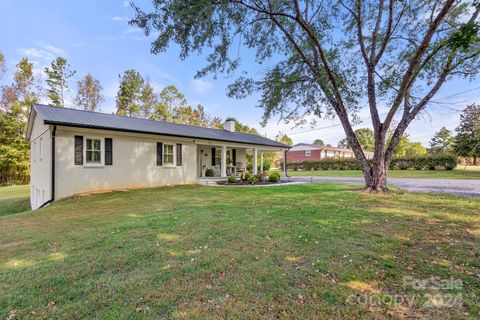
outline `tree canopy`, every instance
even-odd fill
[[[66,59],[61,57],[57,57],[53,62],[52,60],[50,67],[45,67],[44,71],[46,72],[47,78],[46,82],[48,87],[47,92],[47,96],[51,101],[52,104],[58,107],[64,107],[65,103],[65,93],[69,90],[69,86],[68,82],[71,77],[77,72],[70,69],[70,65]]]
[[[477,158],[480,157],[480,105],[473,104],[466,107],[466,108],[461,116],[460,124],[456,129],[457,135],[455,139],[454,149],[457,154],[464,157],[472,157],[474,160],[474,164],[477,164]]]
[[[313,143],[314,144],[322,146],[325,145],[323,140],[321,139],[315,139]]]
[[[75,98],[75,104],[82,109],[88,111],[99,111],[99,104],[103,102],[104,99],[101,93],[103,89],[98,79],[96,79],[89,73],[82,79],[77,82],[77,94]]]
[[[454,138],[451,131],[446,128],[447,127],[443,127],[438,131],[436,132],[432,138],[429,143],[430,148],[429,149],[429,153],[437,154],[440,153],[445,153],[452,152],[453,148]]]
[[[426,108],[445,82],[455,77],[473,78],[479,71],[480,46],[478,18],[480,7],[479,1],[435,0],[396,1],[392,0],[367,1],[345,0],[336,2],[326,1],[263,1],[231,0],[219,1],[207,0],[189,1],[174,0],[170,1],[155,1],[152,10],[146,11],[133,4],[136,14],[130,23],[143,29],[147,35],[158,33],[150,51],[155,54],[164,52],[173,41],[180,47],[180,58],[184,59],[193,54],[204,54],[207,47],[206,66],[198,71],[197,78],[209,73],[233,75],[242,62],[238,47],[243,45],[254,50],[256,62],[263,63],[265,72],[249,74],[246,70],[229,87],[228,94],[239,99],[255,93],[260,95],[259,105],[264,111],[264,123],[274,116],[289,121],[304,121],[307,114],[314,118],[336,115],[342,124],[349,144],[364,173],[367,189],[377,191],[386,189],[387,169],[407,127]],[[358,112],[366,103],[375,135],[373,163],[368,162],[353,127],[358,121]],[[387,106],[385,114],[379,113],[379,105]],[[393,130],[392,138],[387,141],[388,130]]]

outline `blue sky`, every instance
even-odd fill
[[[334,145],[344,136],[341,126],[331,127],[339,122],[336,120],[319,120],[315,128],[328,128],[314,131],[309,127],[294,127],[294,124],[277,123],[277,119],[273,119],[263,128],[259,125],[263,111],[255,107],[258,101],[254,96],[240,101],[226,97],[226,86],[234,79],[226,79],[222,74],[216,78],[194,79],[195,72],[204,65],[203,57],[192,57],[182,62],[178,57],[179,50],[174,45],[166,52],[159,55],[151,55],[150,50],[151,38],[147,39],[141,31],[128,25],[128,21],[133,15],[133,11],[125,0],[110,1],[86,0],[81,1],[25,0],[0,0],[0,20],[2,24],[0,31],[0,49],[5,55],[9,72],[0,84],[9,84],[16,63],[24,56],[29,57],[39,72],[57,56],[65,56],[77,73],[71,83],[72,93],[76,89],[75,82],[89,72],[100,81],[104,89],[103,93],[106,101],[101,106],[102,112],[113,112],[115,105],[115,96],[118,86],[118,75],[131,68],[138,70],[143,76],[148,76],[158,92],[166,85],[174,85],[184,93],[190,104],[203,104],[210,115],[224,117],[232,116],[270,136],[274,136],[280,130],[290,135],[295,142],[310,142],[317,138],[321,138],[327,143]],[[480,102],[479,96],[480,90],[474,90],[450,97],[450,95],[480,86],[478,79],[474,81],[457,81],[449,83],[435,99],[443,103],[435,104],[419,119],[414,122],[408,132],[412,140],[420,141],[426,145],[434,132],[444,126],[452,130],[458,125],[459,115],[458,109],[471,102]],[[253,53],[241,47],[238,51],[242,59],[242,69],[259,74],[264,68],[255,64],[252,59]],[[360,115],[363,120],[368,116],[368,110],[363,110]],[[370,126],[368,120],[357,127]],[[150,1],[144,1],[143,7],[150,6]],[[73,93],[67,98],[72,101]]]

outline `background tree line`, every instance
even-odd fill
[[[33,63],[27,58],[23,58],[16,64],[11,83],[0,87],[0,185],[29,183],[29,162],[30,152],[29,143],[25,139],[29,114],[33,105],[44,101],[56,107],[65,107],[71,88],[72,77],[77,73],[72,68],[66,58],[58,57],[42,70],[43,74],[35,71]],[[119,76],[119,87],[116,98],[116,115],[135,117],[215,128],[223,128],[223,119],[206,114],[205,108],[201,105],[193,106],[188,103],[184,95],[174,86],[168,86],[156,93],[148,77],[142,77],[139,72],[129,69]],[[100,106],[104,99],[102,92],[103,88],[99,81],[89,73],[76,82],[76,91],[72,104],[74,108],[90,111],[100,111]],[[236,131],[257,134],[257,130],[235,120]],[[7,71],[5,56],[0,50],[0,80],[4,77]],[[279,134],[278,139],[285,139],[284,135]]]
[[[407,134],[403,135],[395,153],[395,157],[409,157],[422,156],[428,154],[440,154],[453,153],[470,161],[472,165],[477,165],[480,154],[480,105],[474,103],[466,107],[460,117],[460,123],[455,130],[456,134],[444,127],[435,132],[429,143],[429,148],[424,147],[420,142],[412,142]],[[354,131],[363,150],[373,152],[375,143],[373,130],[369,128],[359,128]],[[337,143],[339,148],[348,148],[348,142],[345,137]],[[316,139],[313,144],[325,145],[322,139]],[[387,136],[387,142],[390,138],[392,131]]]

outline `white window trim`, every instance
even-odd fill
[[[305,150],[305,156],[307,157],[311,157],[311,150]]]
[[[34,141],[32,147],[32,151],[33,153],[32,157],[34,162],[36,162],[36,146],[37,142],[35,141]]]
[[[84,167],[104,167],[104,158],[105,146],[104,139],[103,137],[93,136],[84,136],[83,143],[83,151]],[[87,149],[87,139],[93,139],[100,140],[100,163],[87,163],[87,159],[86,155]]]
[[[162,148],[163,148],[162,153],[162,163],[163,167],[176,167],[176,143],[164,142]],[[166,145],[170,145],[172,146],[173,158],[173,163],[171,164],[166,164],[165,161],[165,147]]]

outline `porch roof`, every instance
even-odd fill
[[[125,117],[116,115],[97,112],[93,112],[67,108],[60,108],[52,106],[35,104],[33,108],[44,122],[45,124],[66,126],[109,130],[138,133],[153,134],[219,141],[241,143],[255,145],[283,148],[290,148],[290,146],[284,144],[258,135],[238,132],[232,132],[225,130],[178,124],[167,122],[129,117]]]

